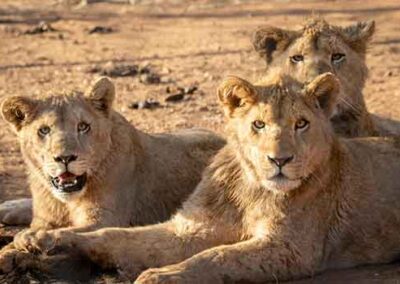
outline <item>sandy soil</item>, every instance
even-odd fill
[[[264,63],[252,49],[250,42],[251,33],[258,26],[266,24],[292,28],[302,23],[313,11],[335,24],[346,24],[359,20],[374,19],[377,23],[377,32],[368,52],[367,61],[371,72],[365,91],[366,102],[371,112],[400,121],[400,91],[398,85],[400,74],[400,2],[384,0],[334,1],[231,1],[227,0],[211,1],[144,1],[136,6],[117,3],[103,3],[93,4],[79,9],[57,5],[52,1],[30,0],[0,0],[0,99],[11,94],[27,95],[37,97],[55,90],[68,89],[84,90],[96,75],[89,70],[117,64],[137,65],[148,68],[161,77],[161,84],[142,84],[143,76],[133,76],[114,78],[117,89],[116,108],[138,128],[152,132],[168,131],[188,127],[203,127],[223,132],[223,119],[215,97],[215,88],[226,74],[240,75],[251,80],[258,78],[264,70]],[[6,126],[4,122],[0,120],[0,201],[29,195],[25,179],[24,167],[15,136]],[[339,283],[369,283],[376,282],[399,283],[400,271],[395,264],[337,272],[329,272],[310,281],[296,283]],[[196,85],[198,90],[176,103],[166,102],[167,88],[188,87]],[[161,102],[161,107],[152,110],[128,108],[133,102],[151,98]],[[56,31],[31,35],[23,33],[35,27],[41,21],[47,21]],[[96,26],[112,27],[113,32],[105,34],[88,34]]]

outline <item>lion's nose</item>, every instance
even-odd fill
[[[56,162],[60,162],[66,164],[67,166],[67,164],[76,160],[77,160],[77,156],[75,155],[60,155],[62,156],[58,156],[54,157],[54,159]]]
[[[268,156],[269,161],[273,163],[279,167],[280,168],[281,168],[293,160],[293,154],[292,156],[286,157],[272,157]]]

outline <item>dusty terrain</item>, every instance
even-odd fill
[[[365,91],[368,108],[372,112],[391,119],[400,120],[400,91],[398,85],[400,74],[400,2],[383,0],[335,1],[231,1],[227,0],[213,1],[143,1],[136,5],[117,3],[100,3],[78,8],[54,5],[55,1],[25,0],[0,0],[0,99],[12,94],[27,95],[39,98],[42,94],[65,89],[85,89],[93,78],[99,74],[94,71],[125,65],[138,65],[143,74],[113,78],[117,88],[116,108],[138,128],[150,132],[160,132],[189,127],[205,127],[219,132],[223,132],[223,118],[215,97],[215,89],[224,76],[230,74],[240,75],[251,80],[258,78],[264,70],[264,63],[252,49],[250,42],[251,33],[257,26],[268,24],[284,27],[295,27],[314,12],[325,17],[330,22],[343,25],[359,20],[375,19],[377,26],[376,34],[368,52],[367,61],[371,73]],[[20,156],[16,138],[3,121],[0,121],[0,201],[29,195],[25,179],[24,166]],[[300,283],[400,283],[400,269],[397,264],[328,273]],[[153,109],[133,109],[131,104],[151,98],[159,102],[159,106]],[[175,102],[165,102],[168,96],[181,93],[176,89],[194,87],[198,89]],[[33,30],[42,20],[50,24],[54,31],[37,33]],[[96,26],[111,28],[110,33],[89,33]]]

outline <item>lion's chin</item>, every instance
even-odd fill
[[[86,190],[86,188],[85,186],[82,190],[70,193],[62,192],[64,191],[59,191],[54,189],[52,190],[52,194],[55,198],[64,203],[67,203],[78,199],[82,196],[83,196]]]
[[[278,193],[286,193],[296,189],[301,186],[301,180],[299,179],[289,179],[285,177],[277,177],[270,179],[266,179],[262,181],[262,185],[267,189],[273,192]]]

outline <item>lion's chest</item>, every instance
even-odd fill
[[[284,218],[284,216],[280,211],[263,208],[254,208],[253,210],[249,210],[246,214],[244,218],[244,228],[247,236],[258,238],[263,238],[271,235],[276,234],[280,227]]]

